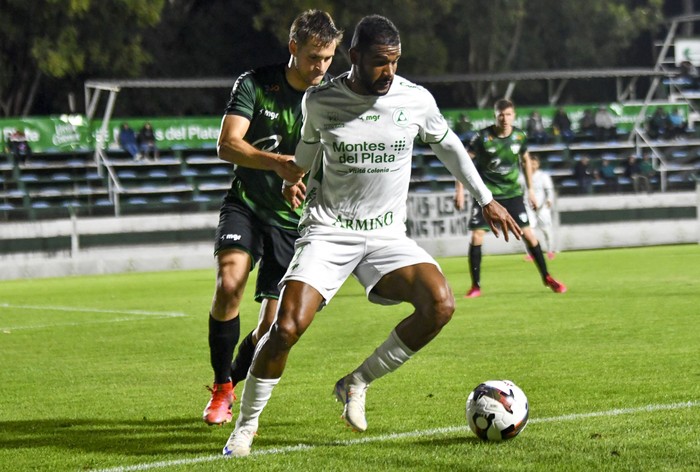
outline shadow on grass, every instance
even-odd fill
[[[231,429],[210,428],[198,419],[188,418],[125,420],[83,419],[59,419],[55,419],[0,422],[0,449],[24,449],[28,447],[47,447],[77,451],[139,456],[169,453],[212,453],[212,442],[218,443],[227,439]]]

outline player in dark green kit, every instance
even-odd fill
[[[478,132],[469,143],[469,152],[473,159],[477,170],[496,201],[506,208],[522,229],[528,252],[536,263],[544,284],[556,293],[563,293],[567,290],[564,284],[557,281],[549,274],[541,247],[533,231],[530,226],[523,198],[523,192],[520,180],[521,168],[528,188],[528,199],[533,209],[538,209],[531,183],[532,172],[530,158],[527,148],[527,136],[523,131],[513,126],[515,111],[513,102],[501,98],[494,105],[496,123]],[[473,201],[469,228],[472,232],[469,257],[472,286],[464,297],[470,298],[479,297],[481,293],[480,279],[483,238],[489,227],[485,221],[478,203]],[[456,182],[455,204],[458,209],[464,208],[464,191],[462,183]]]
[[[235,165],[233,183],[222,204],[215,245],[217,268],[216,286],[209,318],[209,342],[211,363],[214,373],[212,396],[203,413],[203,420],[210,425],[231,422],[235,384],[246,377],[258,339],[267,332],[275,314],[279,295],[278,283],[285,272],[293,255],[300,210],[293,211],[281,193],[283,181],[298,182],[304,171],[292,162],[302,123],[301,100],[306,89],[327,79],[326,74],[342,36],[327,13],[317,10],[308,10],[297,17],[291,26],[289,40],[290,59],[288,63],[263,67],[244,73],[236,80],[223,118],[217,146],[219,158]],[[240,336],[239,310],[248,277],[258,261],[260,262],[254,298],[261,303],[257,327],[241,341],[236,359],[232,365],[233,353]]]

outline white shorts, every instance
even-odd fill
[[[535,221],[537,226],[546,230],[548,228],[552,226],[552,215],[551,208],[546,207],[542,207],[536,212],[536,216]]]
[[[384,275],[400,268],[422,263],[431,263],[440,269],[438,264],[427,252],[406,236],[387,236],[368,233],[364,234],[350,231],[316,227],[310,229],[296,241],[294,255],[287,271],[280,283],[281,288],[288,280],[297,280],[312,286],[322,295],[326,304],[331,300],[348,277],[352,275],[364,286],[368,298],[371,302],[384,305],[398,304],[402,301],[386,299],[370,292]]]

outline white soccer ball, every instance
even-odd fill
[[[491,380],[480,384],[469,394],[466,404],[466,417],[470,428],[481,440],[496,441],[507,440],[515,437],[524,429],[527,423],[529,414],[528,400],[523,391],[512,382],[508,380]]]

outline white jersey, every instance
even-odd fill
[[[546,207],[545,203],[547,200],[554,201],[554,189],[551,177],[548,173],[538,169],[538,170],[532,173],[532,188],[534,192],[538,208],[544,208]]]
[[[428,90],[396,75],[389,92],[382,96],[356,94],[346,85],[347,72],[325,84],[309,89],[302,102],[304,117],[301,138],[307,144],[321,143],[322,156],[315,161],[309,177],[305,209],[300,222],[301,234],[308,225],[319,225],[357,232],[379,234],[405,234],[406,203],[410,179],[413,143],[417,135],[426,143],[439,143],[450,129]]]

